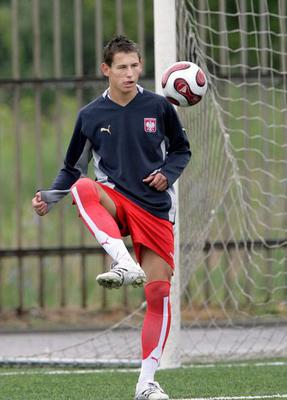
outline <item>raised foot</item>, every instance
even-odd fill
[[[133,263],[121,262],[116,263],[112,263],[111,270],[105,273],[99,274],[96,279],[99,284],[104,287],[109,289],[113,289],[113,288],[117,289],[125,285],[130,285],[136,288],[142,286],[146,281],[146,276],[139,264]]]

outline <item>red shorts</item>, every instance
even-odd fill
[[[119,223],[119,228],[122,236],[130,235],[132,240],[136,257],[139,263],[141,263],[141,246],[144,246],[152,250],[162,258],[174,269],[174,236],[172,223],[166,220],[157,217],[143,209],[120,193],[113,189],[98,182],[115,204],[117,209],[117,216]]]

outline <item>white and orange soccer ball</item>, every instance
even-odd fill
[[[198,103],[202,98],[206,92],[207,88],[207,81],[205,73],[202,70],[197,64],[187,61],[181,61],[173,64],[165,70],[162,76],[162,82],[163,94],[172,104],[183,107],[192,106]]]

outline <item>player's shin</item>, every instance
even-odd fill
[[[146,382],[153,382],[155,373],[158,367],[170,329],[171,316],[170,297],[170,283],[167,281],[155,281],[148,283],[145,287],[145,292],[147,304],[147,309],[142,330],[142,349],[143,357],[138,386],[139,386]]]

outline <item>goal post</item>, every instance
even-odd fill
[[[155,89],[157,93],[162,94],[161,81],[162,73],[168,66],[177,61],[176,34],[176,7],[175,0],[154,0],[154,48],[155,70]],[[174,228],[175,238],[175,269],[171,289],[171,312],[172,312],[170,333],[164,351],[160,366],[162,368],[175,368],[180,366],[180,328],[181,324],[180,317],[180,294],[179,241],[179,223],[178,200],[178,185],[176,182],[175,186],[177,209],[176,216],[176,220]]]

